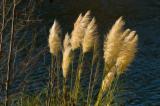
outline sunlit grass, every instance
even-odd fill
[[[8,60],[8,68],[12,70],[4,73],[3,80],[7,77],[14,80],[15,74],[19,75],[25,74],[25,77],[20,87],[22,88],[19,93],[17,93],[18,96],[14,97],[9,95],[9,86],[13,83],[7,79],[5,87],[4,99],[0,101],[0,105],[13,106],[85,106],[106,106],[110,106],[114,100],[114,96],[118,88],[117,83],[121,74],[125,73],[125,71],[134,58],[137,50],[137,45],[138,37],[135,31],[128,29],[124,28],[125,23],[122,17],[119,18],[112,27],[110,31],[106,33],[106,37],[104,40],[104,47],[99,43],[103,42],[99,39],[103,37],[99,33],[96,18],[91,15],[91,11],[87,11],[84,15],[80,14],[78,18],[74,24],[73,31],[64,35],[61,27],[57,20],[55,20],[53,25],[49,31],[48,43],[49,47],[49,51],[45,46],[40,52],[36,45],[38,34],[34,31],[35,33],[33,37],[31,42],[25,41],[27,30],[20,38],[13,47],[12,38],[13,34],[14,35],[23,29],[27,28],[24,24],[23,28],[18,26],[25,21],[21,19],[19,24],[13,13],[11,19],[12,25],[11,32],[7,30],[7,34],[11,36],[9,37],[3,37],[3,41],[10,41],[7,45],[3,46],[4,51],[8,53],[8,49],[11,48],[10,54],[4,54],[2,57],[1,65],[7,64]],[[44,60],[51,64],[48,66],[43,65],[48,69],[47,84],[41,90],[36,93],[32,95],[26,93],[24,89],[26,85],[25,80],[29,74],[31,69],[40,67],[39,62],[42,58],[41,56],[48,50],[50,53],[51,62],[49,59]],[[19,60],[18,65],[15,65],[16,57],[20,52],[24,52],[24,56]],[[82,84],[82,80],[86,81],[85,86]],[[7,67],[4,66],[0,69],[6,70]],[[89,75],[84,76],[86,70]],[[13,59],[4,58],[9,56]],[[13,5],[16,7],[19,2]],[[100,53],[103,48],[103,55]],[[85,76],[87,76],[89,80],[86,80]],[[104,67],[100,67],[101,63],[103,63],[102,66]],[[63,36],[65,36],[63,41]],[[101,71],[103,73],[98,73]],[[6,34],[4,33],[0,35]],[[95,85],[99,85],[98,87]],[[6,24],[5,22],[2,23]]]

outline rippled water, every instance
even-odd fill
[[[61,23],[64,31],[71,31],[73,23],[80,12],[84,12],[83,13],[90,9],[92,13],[96,18],[100,28],[101,33],[104,34],[110,28],[113,23],[118,17],[123,16],[126,21],[126,25],[131,28],[136,30],[139,35],[139,44],[137,57],[133,63],[129,68],[125,75],[122,76],[120,80],[121,80],[120,92],[117,94],[117,98],[118,98],[116,102],[121,105],[130,106],[160,106],[160,0],[120,0],[69,0],[65,1],[59,0],[53,0],[53,2],[46,1],[41,4],[37,13],[40,18],[44,20],[44,24],[51,25],[55,18]],[[36,79],[40,79],[43,75],[47,75],[45,74],[46,69],[38,69],[44,71],[37,71],[33,73],[35,77],[31,77],[30,80],[35,80],[35,82],[44,82]],[[41,86],[41,84],[37,83],[31,82],[36,86]]]

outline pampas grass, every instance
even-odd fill
[[[49,45],[50,51],[51,54],[57,56],[59,52],[60,52],[62,47],[61,46],[61,41],[60,37],[62,32],[61,33],[61,29],[59,24],[55,19],[53,26],[51,27],[48,41]]]
[[[107,36],[104,44],[104,59],[107,66],[108,67],[110,68],[115,64],[117,56],[118,56],[119,52],[121,47],[120,48],[122,41],[121,43],[121,39],[120,39],[123,32],[123,27],[125,23],[122,18],[121,16],[115,23],[112,27]]]
[[[63,77],[66,78],[68,73],[70,64],[71,64],[72,56],[72,51],[71,47],[68,47],[68,49],[67,47],[63,53],[63,61],[62,65],[63,73]]]
[[[98,31],[98,26],[96,20],[96,18],[91,15],[91,11],[88,11],[84,14],[80,14],[74,24],[71,34],[67,33],[63,35],[60,24],[55,20],[49,31],[48,46],[49,44],[49,51],[51,55],[51,64],[48,69],[49,71],[48,80],[49,78],[47,90],[45,89],[44,97],[37,96],[33,99],[29,100],[29,99],[25,101],[25,97],[20,98],[20,104],[26,103],[30,105],[37,106],[41,106],[39,105],[45,106],[82,106],[110,106],[114,98],[114,93],[116,93],[119,77],[121,74],[125,73],[127,68],[131,63],[134,59],[137,51],[138,36],[136,32],[130,29],[124,29],[125,22],[123,18],[121,17],[114,23],[110,30],[106,35],[106,37],[104,40],[104,48],[98,43],[103,41],[101,41],[100,37],[102,38]],[[84,79],[85,82],[85,86],[81,83]],[[89,75],[84,75],[86,70]],[[78,55],[78,59],[75,59],[76,55]],[[101,51],[103,51],[103,56],[101,55]],[[65,36],[62,41],[62,36]],[[85,79],[87,76],[89,80]],[[90,54],[93,55],[89,58]],[[74,62],[78,60],[78,63]],[[99,84],[99,87],[95,86]],[[102,73],[99,75],[100,71]],[[96,82],[100,81],[100,83]]]
[[[132,62],[135,56],[135,54],[137,51],[136,46],[137,48],[138,36],[135,31],[131,31],[133,32],[129,32],[131,33],[124,39],[124,43],[123,44],[120,52],[117,59],[116,66],[117,66],[119,71],[122,72],[124,72],[129,64]]]
[[[72,48],[71,47],[69,34],[67,33],[65,36],[65,38],[63,42],[63,49],[64,47],[63,54],[62,67],[64,80],[63,85],[63,102],[64,106],[68,105],[67,104],[66,94],[67,90],[66,84],[67,78],[69,71],[72,61],[72,56],[73,58],[72,53]]]
[[[78,48],[82,45],[82,41],[84,37],[85,33],[85,29],[86,29],[91,20],[90,11],[86,11],[88,12],[83,16],[80,14],[77,20],[74,25],[74,28],[72,32],[71,43],[73,51],[74,50]]]
[[[90,23],[89,23],[85,32],[84,38],[82,43],[82,47],[83,53],[89,52],[90,51],[94,48],[94,44],[96,40],[95,39],[97,38],[98,34],[97,30],[97,26],[95,18],[93,18]]]
[[[104,44],[104,53],[105,65],[105,69],[103,70],[107,70],[108,73],[107,74],[105,73],[103,74],[106,74],[103,80],[102,83],[97,99],[95,106],[99,106],[101,104],[103,96],[108,89],[108,92],[106,100],[107,99],[111,99],[110,94],[114,92],[117,83],[116,82],[114,86],[112,91],[112,89],[109,89],[110,88],[112,83],[114,79],[118,80],[120,74],[121,74],[125,71],[127,67],[133,60],[135,56],[135,54],[137,50],[137,43],[138,37],[135,31],[131,31],[130,29],[126,29],[125,32],[123,26],[124,26],[124,22],[122,19],[122,17],[120,17],[113,26],[109,33],[107,38]],[[110,105],[111,100],[109,101],[108,101],[107,105]]]
[[[86,55],[85,54],[89,52],[93,52],[93,56],[91,64],[91,70],[87,71],[91,71],[88,89],[87,100],[87,106],[91,105],[93,101],[92,98],[93,89],[95,82],[95,78],[92,85],[92,78],[96,76],[95,74],[93,77],[93,66],[97,64],[99,64],[94,61],[99,59],[98,55],[100,46],[99,48],[99,40],[100,42],[99,35],[97,28],[97,24],[95,18],[91,18],[91,12],[87,11],[85,15],[80,14],[78,18],[74,24],[74,28],[71,34],[71,39],[68,33],[65,36],[63,43],[63,51],[62,68],[62,72],[64,81],[63,86],[63,100],[62,104],[66,106],[73,105],[78,105],[80,101],[78,100],[81,98],[80,93],[84,91],[80,91],[81,85],[81,76],[83,72],[84,68],[84,59]],[[120,17],[115,23],[112,27],[107,36],[104,42],[104,66],[103,73],[102,77],[103,77],[102,83],[98,94],[97,99],[95,102],[95,106],[101,106],[102,104],[106,105],[110,105],[111,102],[113,98],[113,93],[115,92],[117,84],[118,79],[120,74],[124,73],[127,67],[133,60],[135,56],[137,43],[138,38],[136,32],[131,30],[132,29],[126,29],[125,31],[124,27],[125,23],[122,17]],[[61,33],[60,26],[57,21],[55,21],[50,31],[49,40],[50,52],[51,54],[56,56],[61,50],[61,40],[59,36]],[[73,60],[72,58],[74,54],[72,52],[79,48],[82,50],[80,54],[78,65],[77,69],[71,69],[70,67],[72,63],[73,65]],[[68,76],[70,69],[73,73],[73,71],[77,71],[75,77],[76,75],[76,77],[73,89],[72,90],[72,85],[71,83],[70,90],[67,89],[67,80],[69,76],[69,74]],[[113,81],[115,83],[112,85]],[[68,98],[70,98],[69,102]],[[73,75],[70,76],[73,77]]]
[[[66,33],[63,43],[63,46],[64,50],[70,46],[71,46],[70,39],[70,37],[68,33]]]
[[[72,58],[72,49],[70,43],[70,39],[68,34],[65,35],[64,44],[63,42],[64,45],[63,58],[62,64],[63,76],[66,80],[68,73]]]

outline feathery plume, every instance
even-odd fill
[[[91,16],[91,11],[87,11],[83,18],[82,19],[80,25],[81,23],[80,27],[84,30],[85,30],[92,19]],[[83,33],[85,33],[84,31]]]
[[[125,36],[124,42],[122,46],[121,50],[117,59],[116,66],[118,67],[118,71],[121,73],[124,72],[127,67],[133,60],[135,56],[136,51],[137,53],[137,48],[138,36],[135,31],[132,31],[126,38]]]
[[[70,38],[68,33],[66,33],[63,43],[64,51],[70,44]]]
[[[74,28],[72,32],[71,43],[73,51],[74,50],[80,47],[85,33],[85,31],[91,19],[90,16],[90,11],[88,11],[84,16],[83,18],[81,15],[81,13],[74,25]]]
[[[66,33],[63,43],[64,50],[63,53],[62,67],[63,71],[63,77],[66,78],[67,78],[69,69],[71,63],[72,57],[72,49],[70,43],[70,38],[68,33]]]
[[[89,24],[85,32],[85,34],[82,44],[83,49],[83,53],[88,52],[92,49],[93,49],[95,40],[96,40],[98,34],[97,30],[97,26],[95,18],[93,18]]]
[[[123,33],[123,27],[125,23],[122,18],[121,16],[115,23],[112,27],[105,41],[104,46],[104,55],[105,63],[106,63],[108,67],[112,67],[115,63],[121,47],[120,47],[122,42],[121,41],[121,37]]]
[[[50,51],[51,54],[57,56],[58,54],[61,50],[61,41],[60,36],[62,32],[61,33],[61,29],[59,24],[55,19],[53,26],[51,27],[48,41],[49,45]]]
[[[72,51],[71,46],[67,46],[69,47],[66,47],[63,53],[63,59],[62,63],[63,75],[64,78],[67,78],[69,69],[71,63],[72,57]]]

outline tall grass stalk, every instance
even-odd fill
[[[79,91],[80,89],[80,85],[81,75],[83,71],[83,66],[84,54],[81,52],[78,65],[77,70],[75,82],[73,91],[72,92],[73,96],[72,96],[74,100],[74,104],[76,105],[78,100]]]
[[[99,91],[97,97],[96,101],[94,105],[95,106],[99,106],[102,102],[102,98],[104,93],[103,88],[104,83],[103,82],[105,78],[105,74],[107,67],[105,64],[102,75],[102,78],[104,78],[102,81],[102,83]]]
[[[92,101],[93,97],[92,99],[93,94],[93,90],[96,84],[97,77],[99,70],[100,60],[98,60],[96,67],[95,72],[93,76],[93,84],[92,84],[89,92],[91,93],[89,94],[88,95],[88,105],[90,105],[91,104],[93,100]]]
[[[59,83],[60,85],[59,80],[60,80],[59,77],[61,62],[60,57],[61,49],[62,51],[61,41],[60,37],[62,32],[61,33],[61,28],[58,22],[55,20],[50,30],[49,38],[48,40],[51,56],[52,54],[52,63],[53,67],[52,68],[54,67],[54,70],[51,72],[50,73],[51,77],[52,76],[51,79],[51,83],[52,81],[51,85],[54,85],[52,84],[55,80],[56,81],[55,86],[56,86],[55,89],[56,94],[55,96],[57,96],[56,101],[56,103],[58,103],[60,94],[60,88]],[[55,72],[55,76],[53,76],[53,75]],[[51,89],[53,90],[52,86]],[[54,97],[54,93],[53,96]]]
[[[94,55],[95,57],[94,53],[93,56],[91,64],[91,71],[90,69],[91,73],[90,71],[89,83],[88,88],[87,101],[87,106],[90,106],[91,101],[92,97],[92,93],[91,95],[92,91],[92,87],[93,89],[92,85],[92,81],[93,73],[93,69],[94,67],[92,66],[96,65],[94,63]],[[96,78],[96,76],[93,77]],[[94,82],[94,81],[93,80],[93,82]],[[94,85],[93,84],[93,86],[94,86]]]
[[[67,80],[68,79],[64,78],[63,83],[63,106],[67,106]]]
[[[53,103],[51,102],[55,100],[52,100],[55,95],[54,94],[54,87],[53,87],[55,80],[55,76],[56,78],[55,73],[55,58],[52,54],[51,57],[51,68],[49,70],[49,77],[48,90],[48,96],[47,105],[49,106]]]
[[[121,75],[117,74],[116,75],[114,79],[113,83],[109,88],[105,97],[104,98],[104,104],[107,104],[105,105],[110,106],[113,101],[114,97],[114,94],[117,92],[118,88],[117,88],[119,77]]]
[[[56,81],[56,88],[57,96],[56,94],[57,98],[56,96],[57,102],[59,102],[61,94],[61,92],[60,85],[61,87],[60,83],[61,85],[60,80],[60,73],[61,69],[60,68],[61,64],[60,60],[60,56],[59,54],[56,58],[56,78],[57,76]],[[62,83],[63,85],[63,80]]]
[[[7,74],[6,81],[6,93],[5,102],[5,106],[9,106],[9,99],[8,101],[9,93],[9,89],[10,79],[11,75],[10,77],[11,71],[12,66],[11,68],[12,64],[12,53],[14,38],[14,27],[15,15],[16,1],[17,0],[13,0],[13,4],[12,15],[12,19],[11,30],[9,48],[8,60],[7,67],[7,71],[6,76]]]
[[[88,90],[87,101],[87,105],[91,106],[89,105],[92,103],[92,99],[93,91],[95,84],[96,84],[97,76],[99,70],[100,56],[99,58],[100,54],[100,43],[99,45],[100,40],[100,36],[96,36],[94,43],[93,54],[91,65],[91,69],[90,78]],[[95,68],[95,72],[94,75],[92,75],[94,70]],[[97,28],[96,31],[98,34]],[[92,80],[93,77],[93,82]]]
[[[87,102],[87,106],[90,106],[90,97],[91,93],[90,95],[92,81],[93,68],[93,58],[92,60],[91,67],[91,71],[89,81],[88,89]]]
[[[74,61],[73,61],[75,57],[75,51],[73,51],[72,57],[71,70],[71,74],[70,87],[70,104],[72,104],[73,100],[73,94],[72,90],[73,88],[74,74]]]
[[[97,29],[97,24],[95,18],[92,18],[85,31],[84,40],[83,38],[82,47],[83,53],[92,52],[93,52],[93,54],[91,64],[91,70],[88,71],[90,71],[89,86],[88,84],[89,89],[88,87],[87,103],[88,104],[89,97],[90,93],[90,89],[91,85],[92,81],[91,83],[92,78],[93,68],[95,56],[94,51],[95,53],[95,47],[94,47],[96,43],[98,46],[98,43],[96,39],[98,39],[98,35],[99,37]]]

